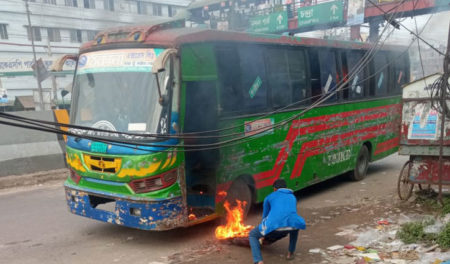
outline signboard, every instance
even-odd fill
[[[298,9],[298,27],[302,27],[309,26],[332,23],[341,22],[343,21],[343,5],[342,1],[332,1],[334,2],[329,2],[307,7],[302,7]]]
[[[416,109],[416,112],[413,119],[410,124],[410,128],[409,132],[408,139],[420,139],[435,140],[437,137],[437,133],[438,113],[436,110],[430,109],[427,111],[424,109],[419,108],[421,107],[415,107],[421,110]]]
[[[32,64],[32,68],[35,72],[35,76],[38,80],[40,82],[44,81],[46,79],[50,76],[50,74],[47,70],[46,66],[45,66],[43,61],[42,58],[39,59],[35,62],[37,63]]]
[[[266,15],[251,17],[249,23],[250,21],[250,27],[249,32],[263,33],[274,32],[286,30],[288,29],[288,18],[287,11],[280,11],[282,12],[277,12]]]
[[[365,0],[348,0],[347,21],[347,25],[349,26],[354,25],[358,25],[364,23]]]
[[[435,2],[435,6],[446,6],[450,5],[450,0],[436,0]]]
[[[105,50],[86,53],[80,56],[78,60],[78,74],[102,72],[150,72],[152,68],[153,63],[158,55],[162,53],[164,49],[118,49],[116,50]]]
[[[33,58],[25,58],[15,57],[13,58],[0,58],[0,76],[11,76],[32,75],[33,71],[32,67],[33,63]],[[51,66],[56,59],[56,57],[48,57],[41,60],[44,65],[47,69]],[[75,69],[75,61],[71,60],[65,60],[64,68],[71,71]]]

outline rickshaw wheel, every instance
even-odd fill
[[[407,161],[403,166],[401,170],[399,175],[397,187],[398,187],[398,194],[400,199],[405,201],[407,200],[411,197],[414,184],[410,182],[409,182],[410,162],[411,161]]]

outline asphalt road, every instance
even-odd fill
[[[0,192],[0,263],[143,263],[147,264],[156,263],[164,263],[167,256],[201,247],[214,240],[214,229],[218,222],[212,222],[192,227],[162,232],[149,232],[131,229],[84,218],[69,213],[65,201],[62,183],[43,184],[45,185],[24,188],[4,190]],[[362,203],[368,200],[390,197],[396,199],[396,184],[399,171],[406,158],[393,155],[392,156],[372,164],[369,168],[368,177],[361,182],[350,182],[341,177],[310,187],[297,193],[299,200],[299,210],[313,210],[327,207],[348,205]],[[257,206],[250,214],[248,223],[255,224],[260,220],[261,206]]]

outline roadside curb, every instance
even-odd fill
[[[65,169],[60,169],[48,171],[43,171],[30,174],[18,175],[12,175],[8,176],[0,177],[0,189],[6,189],[14,187],[26,186],[40,184],[50,181],[54,181],[59,180],[63,181],[67,178],[69,173],[68,169],[64,168]]]

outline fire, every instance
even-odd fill
[[[197,218],[196,215],[191,213],[191,214],[188,215],[188,219],[191,221],[195,220]]]
[[[215,231],[215,235],[217,239],[225,239],[237,237],[248,237],[248,235],[253,226],[249,225],[244,225],[243,223],[244,207],[247,203],[237,200],[237,206],[233,208],[230,208],[230,204],[225,200],[224,207],[227,213],[226,218],[226,224],[217,227]]]

